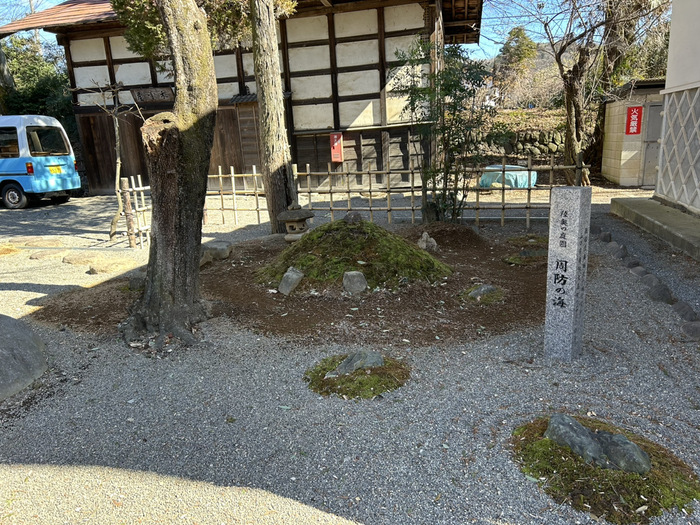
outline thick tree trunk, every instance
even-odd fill
[[[152,195],[153,211],[150,251],[145,292],[124,327],[124,337],[130,341],[142,334],[158,336],[158,347],[172,335],[188,343],[192,342],[191,325],[204,319],[205,313],[200,300],[199,269],[202,219],[217,103],[217,95],[212,52],[205,16],[192,0],[157,0],[158,5],[168,37],[173,64],[176,92],[174,112],[159,114],[147,120],[142,129],[142,137],[146,151]]]
[[[583,149],[585,135],[584,106],[582,89],[590,55],[588,49],[584,48],[579,50],[579,56],[577,62],[567,71],[563,72],[562,77],[564,88],[564,100],[566,112],[565,147],[564,159],[566,165],[575,165]],[[578,183],[575,178],[575,172],[567,170],[565,173],[568,185],[574,185]],[[591,185],[587,170],[583,170],[580,185]],[[559,71],[563,71],[561,65]]]
[[[254,65],[257,87],[258,102],[260,110],[260,135],[262,172],[272,233],[283,233],[285,229],[284,224],[277,221],[278,214],[286,210],[290,204],[296,200],[296,189],[291,162],[285,122],[283,94],[280,74],[279,53],[277,39],[276,20],[273,0],[250,0],[250,14],[253,32]]]
[[[0,114],[6,113],[6,98],[9,93],[15,89],[14,80],[7,64],[6,57],[1,48],[0,50]]]

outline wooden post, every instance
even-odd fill
[[[136,247],[134,224],[134,214],[131,201],[128,178],[120,178],[120,189],[124,204],[124,210],[127,228],[127,235],[130,249]]]
[[[582,159],[582,152],[577,153],[576,166],[576,170],[575,185],[577,186],[581,186],[583,170],[582,167],[583,164]]]

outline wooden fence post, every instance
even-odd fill
[[[120,189],[124,204],[124,208],[127,230],[127,235],[130,248],[135,248],[136,246],[134,222],[134,213],[131,202],[131,196],[128,178],[120,178]]]

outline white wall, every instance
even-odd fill
[[[700,0],[673,0],[671,30],[666,86],[666,91],[675,91],[700,86],[700,38],[698,34],[698,26],[700,22]]]

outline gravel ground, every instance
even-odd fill
[[[34,327],[47,343],[50,368],[40,387],[0,406],[0,523],[263,523],[465,524],[598,523],[593,517],[556,504],[518,471],[508,444],[513,428],[537,416],[561,410],[573,414],[593,413],[666,446],[700,473],[700,343],[683,340],[680,320],[668,305],[649,301],[643,285],[597,241],[592,241],[583,356],[571,364],[544,360],[542,328],[523,330],[473,343],[437,348],[387,347],[385,352],[408,361],[414,371],[410,383],[380,400],[356,402],[322,398],[306,389],[302,373],[324,357],[354,348],[331,346],[302,346],[240,330],[234,320],[216,318],[201,325],[199,344],[161,359],[147,357],[112,339]],[[28,235],[32,226],[45,219],[40,235],[59,235],[69,249],[103,249],[145,263],[145,253],[107,243],[102,232],[110,207],[110,198],[92,198],[88,204],[94,224],[84,222],[86,202],[14,212],[0,211],[1,241]],[[90,286],[107,276],[91,276],[54,260],[30,261],[25,252],[0,258],[1,313],[18,316],[41,304],[41,296],[75,286]],[[680,297],[700,312],[700,276],[697,263],[628,224],[608,215],[604,201],[594,205],[593,220],[638,258]],[[240,239],[265,233],[257,225],[224,234],[211,225],[205,235]],[[700,523],[700,506],[694,515],[668,514],[652,522],[663,524]],[[500,226],[488,225],[484,233],[498,232]],[[524,230],[521,223],[507,228]]]

